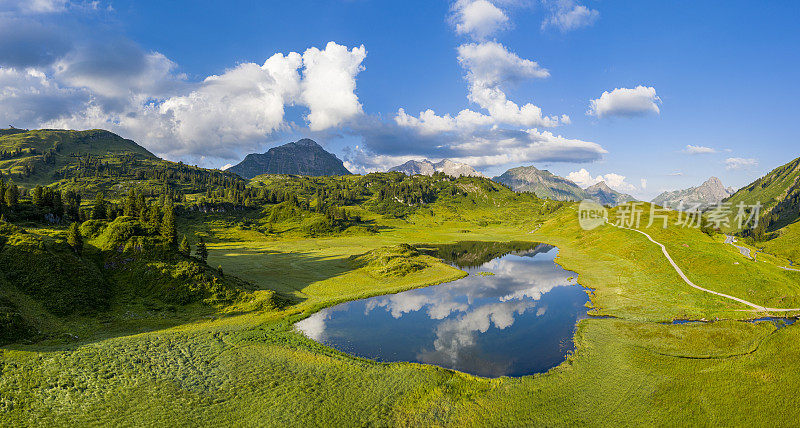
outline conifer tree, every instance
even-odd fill
[[[164,214],[161,225],[161,236],[169,245],[174,246],[177,242],[177,231],[173,205],[170,200],[164,208]]]
[[[190,252],[191,252],[189,244],[187,237],[184,234],[183,237],[179,245],[179,252],[183,255],[187,257],[190,256]]]
[[[91,219],[102,219],[106,218],[107,212],[106,206],[106,202],[102,193],[98,192],[95,198],[94,205],[91,214]]]
[[[18,201],[19,194],[19,190],[17,186],[13,183],[9,183],[6,188],[4,198],[6,206],[12,209],[16,208]]]
[[[32,203],[37,206],[42,206],[43,204],[43,190],[42,186],[38,185],[34,188],[32,195],[31,194]]]
[[[200,237],[200,241],[198,243],[196,247],[196,255],[205,263],[207,259],[208,255],[208,251],[205,243],[202,237]]]
[[[68,245],[70,245],[76,253],[80,255],[83,249],[83,239],[80,231],[78,222],[73,222],[68,230],[67,241]]]
[[[137,212],[137,206],[136,195],[134,189],[130,189],[125,200],[124,209],[124,215],[132,217],[136,216]]]

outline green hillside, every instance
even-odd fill
[[[800,259],[800,157],[790,162],[773,170],[764,176],[738,191],[725,201],[731,204],[732,210],[730,218],[730,226],[723,229],[729,232],[735,232],[739,235],[746,238],[750,243],[766,252],[796,261]],[[738,212],[737,206],[741,203],[752,205],[758,203],[762,204],[757,228],[747,227],[737,231],[738,223],[735,217]]]
[[[46,183],[62,177],[65,168],[84,162],[89,162],[94,158],[102,159],[111,156],[128,156],[143,160],[157,160],[156,156],[134,142],[104,130],[73,131],[69,130],[19,130],[13,129],[0,134],[0,173],[13,177],[17,183]]]
[[[122,197],[132,189],[138,189],[149,195],[156,195],[168,192],[184,199],[186,194],[225,194],[227,199],[239,201],[246,182],[234,173],[202,168],[160,159],[134,142],[104,130],[75,131],[59,130],[30,130],[6,129],[0,136],[0,176],[4,181],[19,186],[22,195],[38,186],[44,186],[63,191],[69,190],[82,194],[85,201],[99,192],[109,196]]]
[[[762,203],[761,218],[767,231],[773,231],[795,221],[800,215],[800,179],[800,157],[790,162],[773,170],[767,174],[741,189],[725,200],[735,207],[742,202],[749,206],[758,202]]]

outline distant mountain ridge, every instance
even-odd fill
[[[688,208],[692,208],[698,205],[702,208],[717,204],[735,193],[735,190],[729,187],[727,188],[723,185],[720,179],[712,176],[699,186],[686,189],[663,192],[651,201],[655,204],[675,208],[681,207]]]
[[[321,176],[348,175],[352,174],[344,166],[342,161],[332,154],[323,149],[319,144],[310,139],[303,139],[269,149],[265,154],[249,154],[238,164],[231,167],[227,170],[248,179],[264,174],[281,174]]]
[[[483,175],[467,164],[455,162],[448,159],[444,159],[440,162],[434,163],[426,159],[419,161],[411,160],[390,169],[389,172],[402,172],[408,175],[432,175],[436,172],[441,172],[449,176],[457,177],[464,176],[475,176],[479,177]]]
[[[603,205],[610,205],[614,206],[637,200],[631,195],[615,191],[608,186],[604,180],[598,183],[585,189],[586,195],[587,193],[586,199],[591,199]]]
[[[578,201],[586,198],[586,192],[580,187],[572,181],[554,174],[546,170],[540,170],[533,166],[523,166],[510,169],[501,175],[493,178],[493,181],[503,184],[515,191],[536,193],[537,197],[563,201]]]
[[[554,174],[546,170],[540,170],[533,166],[523,166],[510,169],[501,175],[492,179],[497,182],[505,185],[518,192],[531,192],[542,198],[564,201],[580,201],[586,199],[592,199],[604,205],[615,205],[636,200],[633,196],[618,192],[610,188],[604,181],[584,189],[572,181]]]

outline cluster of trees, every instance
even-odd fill
[[[166,186],[174,189],[183,188],[184,193],[211,192],[206,195],[211,199],[223,199],[240,203],[246,198],[241,193],[247,189],[245,180],[234,174],[185,165],[181,162],[176,163],[167,161],[151,159],[143,159],[141,155],[129,153],[99,156],[89,154],[76,157],[77,161],[70,164],[55,173],[54,178],[80,179],[85,178],[103,178],[118,179],[123,178],[142,181],[147,180],[157,181]]]
[[[136,218],[145,226],[148,234],[159,237],[170,247],[187,257],[191,256],[191,247],[185,234],[178,243],[177,222],[174,204],[172,198],[166,197],[149,205],[141,192],[131,189],[120,204],[107,201],[102,194],[97,194],[90,212],[92,220],[114,220],[118,214]],[[79,228],[80,222],[76,221],[69,226],[67,239],[68,243],[79,255],[83,248],[83,239]],[[208,251],[202,236],[196,247],[196,256],[204,262],[208,259]]]
[[[4,150],[0,151],[0,160],[4,160],[24,156],[29,156],[36,155],[38,152],[36,148],[32,148],[18,148],[10,150]]]
[[[70,190],[62,192],[49,187],[43,187],[38,185],[27,193],[10,181],[7,183],[0,177],[0,194],[5,195],[0,202],[0,211],[6,210],[10,214],[20,210],[21,206],[20,198],[23,196],[30,196],[31,205],[37,209],[33,212],[37,216],[49,214],[52,215],[52,219],[57,222],[64,219],[77,221],[81,219],[80,207],[81,201],[81,195],[74,191]]]
[[[147,227],[149,234],[159,234],[171,247],[177,245],[177,233],[175,209],[172,197],[163,195],[156,203],[148,204],[142,193],[131,189],[121,203],[107,201],[102,193],[97,194],[90,212],[90,218],[94,220],[113,220],[122,215],[138,218],[141,223]]]
[[[7,184],[4,179],[0,176],[0,215],[5,216],[5,211],[17,209],[16,208],[19,201],[20,191],[18,187],[14,183],[10,181]]]

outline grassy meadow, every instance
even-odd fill
[[[603,225],[587,232],[578,226],[578,204],[544,200],[479,178],[407,177],[397,173],[339,177],[260,176],[248,182],[231,174],[161,161],[144,152],[126,152],[131,142],[91,132],[80,134],[7,134],[0,169],[25,191],[1,210],[9,222],[0,224],[0,367],[0,426],[134,425],[155,426],[530,426],[753,425],[768,420],[777,425],[791,425],[800,418],[793,388],[800,356],[800,327],[753,321],[771,314],[689,287],[670,266],[658,247],[636,232]],[[293,324],[317,311],[341,302],[453,281],[467,274],[415,248],[470,241],[547,243],[560,248],[556,262],[574,272],[591,297],[589,317],[576,325],[574,352],[550,372],[517,378],[483,378],[430,365],[379,362],[353,357],[313,341],[295,331]],[[794,249],[790,235],[770,241],[753,262],[718,235],[692,228],[647,226],[649,216],[644,205],[643,229],[664,245],[683,270],[697,285],[776,309],[800,307],[800,273],[784,270]],[[100,142],[120,151],[93,149]],[[29,188],[37,183],[47,184],[49,191]],[[673,325],[674,320],[708,321]],[[81,149],[94,156],[74,157]],[[82,250],[72,241],[80,234]]]
[[[412,425],[420,426],[619,425],[665,424],[742,425],[763,421],[766,414],[776,424],[795,422],[800,415],[788,386],[797,381],[797,373],[786,368],[798,365],[800,330],[793,326],[777,330],[773,323],[734,321],[761,316],[742,306],[687,287],[667,264],[658,248],[638,234],[606,226],[587,232],[578,227],[575,206],[566,206],[551,216],[526,215],[525,205],[472,209],[432,206],[430,213],[417,213],[404,219],[370,218],[380,226],[378,233],[320,237],[268,236],[217,218],[182,223],[179,231],[207,236],[210,252],[208,263],[251,282],[258,289],[253,298],[167,326],[149,325],[140,332],[85,336],[78,340],[3,346],[0,406],[4,423],[11,425],[84,425],[88,424],[293,426]],[[560,246],[558,262],[579,274],[578,282],[592,290],[592,313],[612,317],[581,320],[575,333],[576,350],[564,363],[545,374],[515,378],[486,379],[433,366],[408,363],[379,363],[349,356],[308,339],[293,330],[292,323],[321,308],[338,302],[454,280],[464,273],[429,256],[392,257],[403,243],[448,243],[468,240],[503,241],[541,241]],[[733,248],[694,229],[651,229],[647,232],[665,245],[687,274],[699,285],[775,306],[797,302],[800,280],[768,263],[748,262]],[[394,263],[415,262],[405,275],[384,276],[356,257],[370,253]],[[259,294],[275,291],[292,301],[283,309],[258,306]],[[718,319],[730,321],[674,325],[662,323],[674,319]],[[746,399],[747,412],[730,412]]]

